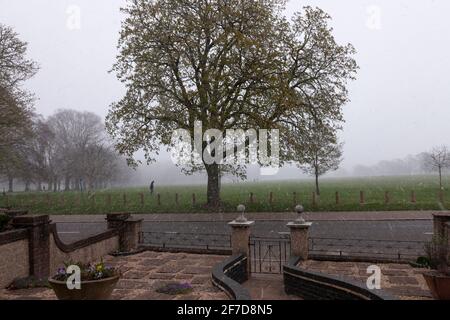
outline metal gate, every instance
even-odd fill
[[[250,256],[250,269],[252,273],[277,274],[281,274],[283,270],[283,266],[289,259],[291,250],[290,245],[290,238],[265,238],[251,237],[249,242]]]

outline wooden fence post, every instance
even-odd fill
[[[365,202],[364,191],[360,191],[360,203],[361,205],[365,204]]]
[[[192,195],[192,203],[194,207],[196,204],[196,195],[194,192]]]
[[[414,189],[411,193],[411,203],[414,203],[415,205],[416,201],[416,195]]]
[[[389,204],[390,202],[390,198],[389,193],[387,190],[385,193],[385,204]]]
[[[336,205],[339,205],[340,203],[340,196],[339,192],[336,192],[335,195]]]
[[[158,192],[157,197],[157,202],[158,206],[161,206],[161,196]]]
[[[61,204],[64,208],[65,204],[65,197],[64,193],[61,197]]]
[[[273,192],[270,192],[269,197],[269,202],[272,206],[274,198],[273,197]]]
[[[177,206],[179,203],[179,196],[177,192],[175,195],[175,202]]]
[[[254,202],[254,195],[251,191],[250,196],[250,203],[253,204]]]
[[[144,193],[140,193],[140,200],[141,206],[144,206],[145,204],[145,198]]]

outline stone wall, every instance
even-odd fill
[[[292,257],[288,264],[283,267],[283,272],[285,292],[289,295],[295,295],[307,300],[394,300],[394,297],[380,290],[372,291],[359,283],[343,277],[333,276],[307,270],[297,267],[297,264],[301,261],[301,257]]]
[[[14,279],[18,277],[28,277],[30,269],[29,262],[29,247],[26,230],[17,230],[0,234],[0,257],[1,261],[0,266],[0,288],[4,288],[11,284]]]
[[[242,255],[236,255],[226,259],[226,260],[214,267],[212,274],[212,280],[214,285],[226,293],[231,298],[235,300],[251,300],[249,292],[241,284],[248,280],[249,275],[247,266],[248,260],[246,255],[240,254]]]
[[[84,263],[97,262],[109,254],[118,252],[131,253],[135,251],[139,244],[139,235],[142,220],[132,219],[129,214],[111,214],[107,217],[109,229],[104,232],[70,244],[63,243],[57,233],[56,225],[50,223],[49,215],[35,216],[29,216],[23,215],[14,217],[12,225],[16,230],[0,233],[0,288],[8,286],[14,279],[34,276],[41,279],[45,279],[52,275],[66,262]]]
[[[114,235],[110,237],[106,237],[102,240],[92,242],[90,241],[85,243],[73,244],[71,246],[63,245],[57,240],[55,238],[54,234],[51,234],[50,239],[50,273],[52,274],[56,273],[57,269],[62,266],[67,262],[71,261],[76,263],[81,262],[81,263],[98,262],[104,257],[111,253],[119,250],[119,235]]]

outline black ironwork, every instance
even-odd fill
[[[184,249],[184,248],[189,249],[224,250],[231,249],[231,236],[228,234],[217,234],[195,233],[164,232],[163,232],[142,232],[140,238],[142,244],[169,249],[173,248]]]
[[[251,237],[249,242],[250,254],[250,269],[252,273],[277,274],[282,274],[283,266],[289,259],[291,250],[290,245],[290,237],[282,238],[267,238]]]
[[[344,258],[355,257],[361,257],[387,259],[402,261],[411,261],[425,255],[425,242],[423,241],[380,240],[376,239],[355,239],[314,237],[309,239],[309,254],[313,256],[316,255]]]

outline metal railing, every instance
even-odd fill
[[[142,232],[140,236],[141,244],[151,246],[159,247],[167,249],[175,248],[180,249],[186,248],[187,249],[225,250],[231,249],[231,235],[227,234],[217,234],[195,233],[164,232],[163,232]]]
[[[415,260],[419,257],[425,255],[425,246],[426,242],[422,241],[383,240],[373,239],[355,239],[314,237],[309,239],[309,249],[310,255],[316,255],[342,258],[349,257],[361,258],[362,257],[380,259],[388,259],[402,261],[410,261]]]
[[[310,237],[308,242],[310,257],[318,257],[344,260],[354,258],[378,259],[398,261],[412,261],[425,254],[425,241],[380,240],[376,239],[340,238],[322,237]],[[231,250],[231,234],[223,234],[191,233],[169,232],[142,232],[140,236],[140,242],[144,245],[166,249],[192,249],[215,250]],[[251,237],[249,243],[252,273],[277,273],[282,269],[282,265],[289,259],[291,249],[289,234],[278,238],[258,237]]]
[[[283,269],[283,265],[288,261],[291,252],[290,239],[289,237],[272,238],[256,237],[251,237],[249,241],[250,257],[250,269],[252,273],[281,274]]]

